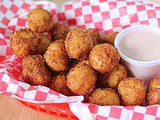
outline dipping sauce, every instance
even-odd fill
[[[124,38],[119,44],[119,50],[125,55],[130,58],[135,59],[133,60],[144,61],[149,61],[160,60],[160,34],[154,33],[155,32],[141,31],[135,31],[130,33],[126,36]]]

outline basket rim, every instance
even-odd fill
[[[17,99],[16,99],[17,101],[26,106],[40,112],[44,112],[49,114],[55,116],[62,118],[67,118],[71,120],[76,120],[78,119],[71,110],[70,111],[69,104],[67,103],[34,103],[30,102]],[[55,112],[54,113],[54,114],[51,113]]]

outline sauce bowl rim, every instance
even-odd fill
[[[122,41],[125,36],[129,33],[133,32],[134,31],[143,31],[141,30],[146,31],[154,32],[160,34],[160,28],[154,26],[148,25],[134,25],[136,26],[131,26],[124,29],[118,33],[115,39],[114,44],[114,45],[117,49],[121,57],[126,61],[132,64],[138,65],[141,66],[150,66],[157,65],[159,64],[160,66],[160,59],[156,60],[148,61],[141,61],[133,59],[125,55],[120,51],[119,46],[120,41]]]

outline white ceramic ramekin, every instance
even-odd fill
[[[117,48],[119,53],[120,53],[121,59],[122,64],[126,66],[128,70],[129,76],[135,76],[135,77],[144,81],[145,85],[148,85],[149,81],[155,78],[160,76],[160,60],[150,61],[140,61],[132,59],[125,55],[120,51],[119,46],[120,41],[123,42],[123,38],[128,34],[134,31],[145,31],[152,32],[160,34],[160,28],[152,27],[154,26],[144,25],[138,25],[136,26],[132,26],[125,29],[118,33],[118,34],[115,39],[114,44],[116,48]],[[160,50],[159,53],[160,55]]]

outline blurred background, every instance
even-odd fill
[[[57,4],[61,4],[68,1],[74,1],[74,0],[47,0],[47,1],[51,1],[57,3]],[[160,3],[160,0],[148,0],[148,1],[152,1],[152,2]],[[36,0],[36,1],[40,1],[40,0]],[[118,1],[118,0],[117,0]],[[133,0],[134,1],[134,0]],[[135,0],[136,1],[136,0]]]
[[[45,1],[49,1],[57,3],[59,5],[65,2],[70,1],[75,1],[73,0],[47,0]],[[42,1],[40,0],[34,0],[37,1]]]

